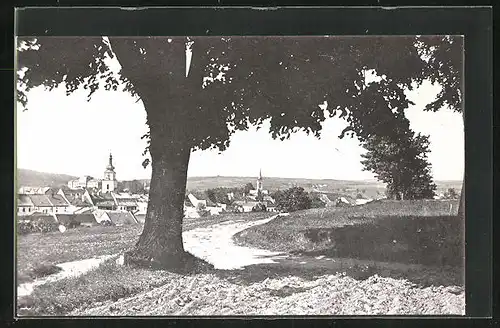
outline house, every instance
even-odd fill
[[[107,214],[114,225],[118,226],[129,225],[137,224],[139,223],[132,213],[131,212],[121,211],[107,211]]]
[[[32,194],[34,195],[29,195],[29,197],[34,206],[34,211],[36,211],[47,214],[50,214],[54,212],[54,207],[47,196],[48,195],[44,195]]]
[[[194,206],[189,197],[188,195],[188,198],[185,199],[184,204],[184,216],[187,218],[199,218],[200,216],[200,215],[196,206]]]
[[[137,201],[139,198],[138,196],[129,194],[130,193],[121,193],[111,192],[111,194],[115,201],[117,211],[118,210],[126,211],[130,211],[134,212],[138,210],[138,206]]]
[[[363,205],[368,203],[374,200],[372,199],[367,199],[363,198],[361,199],[362,198],[358,199],[355,200],[357,206],[358,205]]]
[[[134,215],[136,218],[138,222],[138,223],[143,224],[145,223],[145,220],[146,214],[134,214]]]
[[[352,206],[356,205],[356,200],[355,200],[348,196],[339,196],[335,202],[335,206],[338,207]]]
[[[51,188],[49,187],[29,187],[25,186],[27,187],[21,187],[18,191],[19,194],[33,195],[34,194],[43,195]]]
[[[91,195],[92,201],[94,205],[97,209],[106,210],[115,210],[117,209],[117,205],[115,199],[110,191],[107,193],[93,194]]]
[[[93,212],[93,214],[97,222],[102,225],[111,225],[113,224],[110,217],[107,212],[108,211],[101,210],[97,210]]]
[[[266,201],[264,201],[266,208],[266,210],[270,212],[278,212],[278,211],[274,202],[264,200]]]
[[[31,214],[35,211],[34,207],[35,207],[28,194],[18,194],[17,203],[18,212],[17,210],[18,215],[22,216]]]
[[[261,203],[257,201],[235,201],[233,204],[233,206],[240,209],[236,211],[247,212],[252,212],[253,208],[257,206],[257,205]]]
[[[74,214],[55,214],[56,219],[59,224],[63,225],[68,228],[74,228],[79,226],[80,224],[75,219],[74,220],[75,216]]]

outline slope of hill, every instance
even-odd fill
[[[73,179],[76,179],[77,177],[69,175],[63,174],[48,173],[25,169],[18,169],[17,180],[17,186],[43,187],[44,186],[51,187],[55,187],[67,184],[67,182]]]
[[[263,177],[263,188],[271,191],[286,189],[295,186],[303,187],[307,191],[315,191],[327,193],[339,193],[357,195],[355,194],[360,193],[369,198],[375,198],[379,195],[385,193],[385,184],[375,180],[358,181],[346,180],[322,179],[289,178],[269,177]],[[187,186],[187,190],[203,190],[220,187],[241,187],[248,183],[256,184],[256,177],[237,177],[215,176],[213,177],[188,177]],[[66,184],[70,180],[77,178],[71,175],[47,173],[24,169],[18,169],[18,186],[58,186],[62,184]],[[435,181],[439,193],[451,188],[455,188],[457,192],[461,189],[462,181]],[[149,179],[138,179],[141,184],[145,183],[149,185]]]

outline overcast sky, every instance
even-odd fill
[[[66,97],[63,88],[49,92],[39,88],[29,92],[29,111],[17,110],[17,167],[40,171],[76,175],[89,175],[101,177],[107,163],[109,152],[113,154],[118,179],[149,178],[151,170],[142,168],[142,152],[147,143],[139,138],[147,131],[145,112],[140,101],[136,103],[128,94],[120,92],[97,91],[91,101],[87,103],[85,93],[78,92]],[[345,124],[342,120],[334,118],[325,121],[321,140],[301,133],[294,134],[289,141],[272,140],[266,125],[263,129],[238,132],[232,137],[230,147],[220,155],[217,151],[197,151],[192,154],[188,176],[255,176],[261,167],[264,176],[300,178],[324,178],[362,180],[374,178],[370,172],[364,172],[359,162],[364,151],[356,139],[337,139]],[[424,113],[421,108],[435,96],[436,88],[426,85],[409,95],[416,104],[406,112],[415,131],[430,135],[431,151],[429,158],[435,180],[462,180],[464,166],[464,139],[461,115],[446,110],[436,113]]]
[[[97,91],[90,102],[86,102],[86,93],[81,90],[66,97],[64,87],[48,92],[39,87],[28,94],[29,110],[24,112],[19,105],[17,111],[17,167],[47,172],[76,175],[89,175],[100,178],[107,164],[109,153],[112,152],[118,180],[150,178],[151,170],[142,168],[142,154],[147,142],[140,137],[147,132],[145,112],[141,102],[136,102],[129,94],[118,91]],[[374,174],[362,170],[360,155],[364,152],[357,139],[337,139],[346,123],[340,119],[332,118],[324,121],[322,136],[320,140],[300,132],[285,141],[273,140],[268,132],[268,124],[258,131],[254,127],[248,131],[236,132],[232,137],[230,147],[220,155],[217,151],[197,151],[192,154],[188,172],[188,176],[256,176],[261,168],[264,176],[298,178],[322,178],[352,180],[374,179]],[[424,112],[422,108],[434,99],[439,89],[428,83],[406,95],[416,104],[406,111],[412,129],[430,136],[430,149],[429,160],[432,165],[432,173],[435,180],[462,180],[464,167],[464,139],[462,116],[445,109],[437,113]]]

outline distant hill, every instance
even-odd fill
[[[385,184],[375,180],[358,181],[348,180],[320,179],[286,178],[272,177],[263,177],[263,188],[271,191],[286,189],[295,186],[303,187],[307,191],[315,191],[327,193],[335,193],[350,194],[354,196],[358,193],[364,194],[365,197],[374,198],[385,192]],[[256,177],[236,177],[217,176],[213,177],[188,177],[187,186],[187,190],[203,190],[220,187],[241,187],[250,182],[255,186],[256,182]],[[78,178],[73,176],[62,174],[45,173],[24,169],[18,169],[18,182],[20,186],[58,186],[62,184],[67,184],[67,181]],[[459,192],[463,181],[436,181],[438,192],[447,190],[449,188],[454,188]],[[142,183],[149,184],[149,179],[136,179]]]
[[[24,169],[18,169],[18,178],[17,182],[19,187],[23,186],[42,187],[46,186],[49,187],[56,187],[62,185],[66,185],[68,181],[78,178],[70,175],[63,174],[59,174],[40,172],[32,170]]]

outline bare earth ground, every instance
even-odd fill
[[[39,307],[32,315],[61,315],[90,316],[169,315],[179,316],[188,315],[322,315],[433,314],[464,314],[465,300],[463,289],[457,286],[438,286],[415,284],[424,268],[394,268],[379,263],[376,271],[364,272],[362,263],[344,260],[295,256],[279,257],[279,254],[262,252],[256,257],[248,256],[252,260],[247,267],[240,257],[237,266],[227,265],[238,257],[239,252],[230,251],[227,240],[236,232],[249,226],[248,222],[263,218],[254,216],[244,220],[244,215],[237,218],[232,217],[186,222],[186,231],[199,240],[198,247],[193,253],[210,261],[219,263],[213,271],[199,274],[183,275],[162,271],[155,271],[119,266],[114,259],[78,278],[70,278],[35,288],[33,301],[41,300],[47,304]],[[101,284],[107,279],[111,290],[114,279],[128,279],[120,295],[107,295],[101,287],[85,299],[85,292],[93,286],[98,279]],[[102,239],[115,241],[109,245],[107,255],[131,246],[139,231],[133,231],[124,236]],[[406,271],[411,279],[393,279],[394,271]],[[24,244],[24,251],[36,246],[34,239],[30,239],[31,245]],[[98,251],[81,259],[103,254],[100,246]],[[85,252],[70,243],[77,253]],[[66,244],[59,244],[59,249],[64,249]],[[439,278],[439,272],[430,272]],[[48,259],[52,256],[40,254]],[[67,254],[62,250],[58,254]],[[62,255],[67,259],[71,255]],[[46,239],[39,236],[38,240]]]

